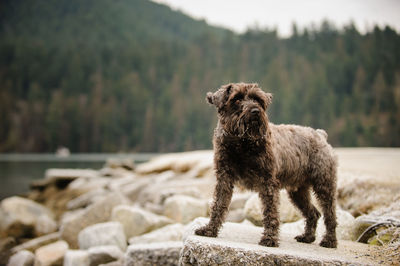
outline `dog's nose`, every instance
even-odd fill
[[[258,108],[253,108],[252,110],[251,108],[251,113],[254,114],[258,114],[260,112]]]

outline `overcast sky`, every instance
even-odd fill
[[[292,23],[296,22],[300,29],[313,23],[319,25],[323,19],[327,19],[333,22],[339,27],[353,20],[359,30],[363,32],[367,29],[371,29],[376,24],[381,26],[388,25],[400,32],[400,0],[333,0],[329,1],[325,0],[153,0],[153,1],[166,4],[172,8],[181,10],[182,12],[197,18],[205,19],[209,24],[221,26],[232,29],[237,32],[243,32],[250,26],[257,25],[261,27],[277,27],[281,36],[290,36]]]

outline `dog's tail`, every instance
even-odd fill
[[[317,129],[316,132],[321,136],[325,138],[325,140],[327,140],[328,136],[327,132],[325,130],[321,129]]]

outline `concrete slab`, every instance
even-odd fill
[[[259,227],[232,223],[225,223],[223,228],[218,238],[201,237],[192,234],[187,237],[185,241],[180,260],[181,265],[375,265],[383,263],[383,259],[379,254],[379,247],[375,247],[364,244],[348,241],[339,241],[338,248],[334,249],[323,248],[318,245],[320,238],[311,244],[299,243],[294,240],[294,236],[282,231],[280,237],[280,247],[276,248],[264,247],[257,244],[261,236],[263,228]],[[202,224],[207,219],[202,219]],[[199,220],[195,225],[199,226]]]

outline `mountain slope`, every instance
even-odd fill
[[[7,0],[0,3],[0,152],[53,152],[59,146],[67,146],[72,152],[175,151],[211,148],[211,138],[216,119],[215,110],[204,102],[205,93],[229,82],[257,82],[266,90],[275,94],[269,113],[271,120],[277,123],[293,123],[326,129],[332,144],[350,146],[400,146],[398,135],[400,131],[400,35],[389,27],[382,29],[376,27],[370,32],[361,35],[352,24],[338,30],[326,21],[318,28],[306,29],[287,39],[279,39],[275,31],[255,29],[239,36],[225,29],[213,27],[159,4],[145,0],[69,0]]]

